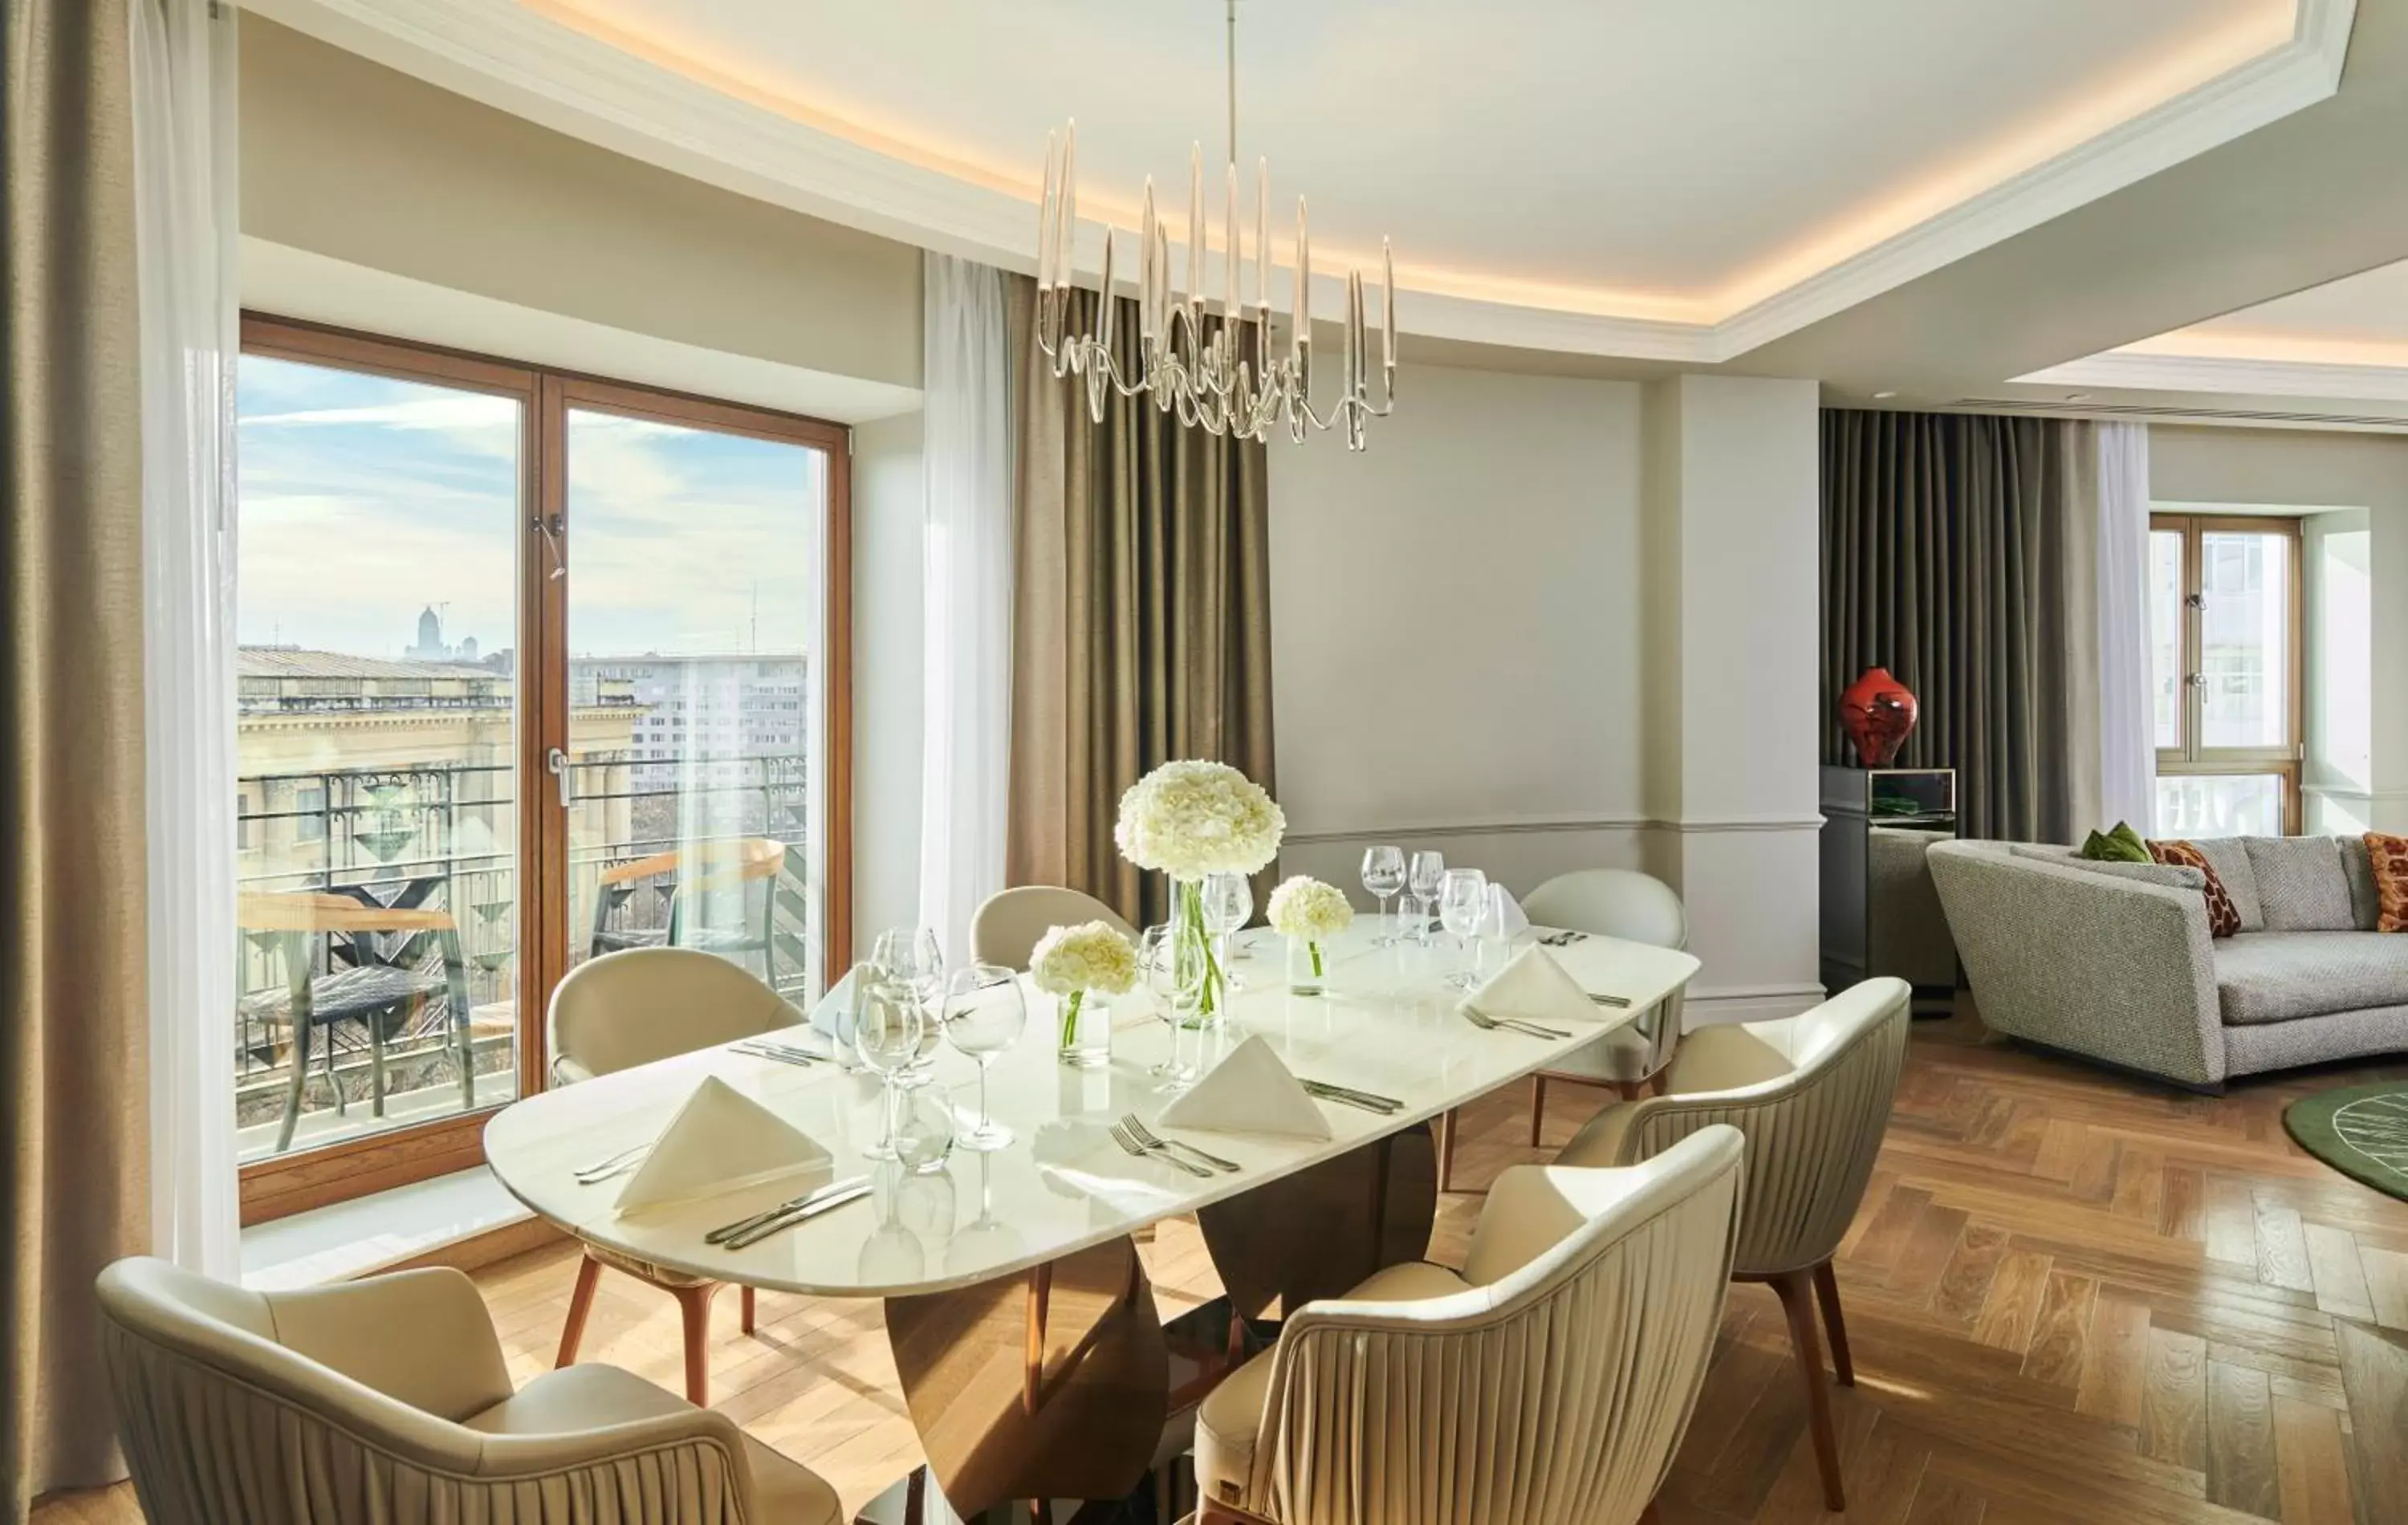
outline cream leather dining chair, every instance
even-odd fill
[[[1026,968],[1035,946],[1052,928],[1101,920],[1135,942],[1138,934],[1125,919],[1098,899],[1081,891],[1061,886],[1032,885],[1006,889],[989,897],[975,912],[970,931],[975,960],[1016,970]]]
[[[716,955],[683,947],[624,950],[591,959],[571,971],[555,988],[549,1011],[554,1084],[568,1084],[743,1038],[804,1020],[802,1014],[746,970]],[[687,1398],[699,1406],[709,1403],[708,1318],[721,1284],[585,1243],[555,1364],[566,1368],[575,1360],[602,1267],[608,1265],[667,1292],[681,1302]],[[748,1335],[755,1330],[755,1289],[745,1286],[741,1290],[741,1328]]]
[[[1524,912],[1533,924],[1675,949],[1685,949],[1689,932],[1685,909],[1677,892],[1653,876],[1630,870],[1605,869],[1570,871],[1544,882],[1522,900]],[[1663,1072],[1678,1042],[1684,1018],[1682,992],[1677,991],[1659,1005],[1531,1077],[1530,1146],[1542,1143],[1545,1102],[1551,1080],[1611,1086],[1627,1100]],[[1452,1113],[1440,1131],[1440,1188],[1450,1189],[1455,1130]]]
[[[1861,1203],[1892,1108],[1910,1027],[1911,986],[1894,977],[1864,981],[1801,1015],[1776,1021],[1705,1027],[1688,1036],[1668,1071],[1666,1095],[1613,1104],[1596,1115],[1556,1157],[1557,1164],[1585,1167],[1625,1165],[1648,1158],[1702,1129],[1730,1125],[1748,1139],[1747,1184],[1733,1266],[1738,1279],[1769,1282],[1781,1300],[1809,1401],[1812,1431],[1828,1508],[1844,1508],[1835,1436],[1812,1304],[1819,1301],[1840,1385],[1855,1384],[1832,1258]]]
[[[1389,1267],[1340,1299],[1310,1302],[1286,1316],[1276,1343],[1209,1394],[1197,1414],[1196,1460],[1201,1522],[1266,1520],[1277,1525],[1625,1525],[1644,1518],[1690,1421],[1721,1318],[1742,1187],[1742,1138],[1730,1129],[1709,1129],[1634,1168],[1596,1171],[1531,1166],[1511,1167],[1493,1185],[1461,1273],[1422,1262]]]
[[[839,1525],[843,1513],[836,1491],[807,1469],[745,1435],[734,1423],[613,1366],[585,1365],[542,1374],[515,1391],[484,1300],[466,1275],[449,1269],[412,1271],[306,1289],[261,1293],[210,1280],[153,1259],[132,1259],[111,1265],[99,1275],[100,1345],[136,1499],[150,1525],[443,1525],[478,1520],[533,1525]]]

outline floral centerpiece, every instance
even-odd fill
[[[1202,970],[1196,1020],[1209,1022],[1217,1018],[1223,977],[1212,957],[1199,889],[1203,877],[1215,872],[1256,873],[1275,859],[1284,832],[1284,816],[1268,793],[1235,768],[1216,762],[1185,759],[1164,764],[1140,779],[1121,798],[1114,839],[1124,857],[1138,868],[1164,872],[1173,883],[1174,958],[1200,960]]]
[[[1102,1002],[1088,1002],[1090,993],[1110,997],[1131,989],[1139,972],[1135,947],[1107,922],[1094,921],[1075,927],[1053,927],[1033,949],[1030,972],[1039,989],[1061,998],[1057,1051],[1064,1063],[1088,1068],[1109,1059],[1110,1022]]]
[[[1271,928],[1289,941],[1289,986],[1296,995],[1321,995],[1326,968],[1322,944],[1342,933],[1354,920],[1354,910],[1343,892],[1331,885],[1299,874],[1282,883],[1268,899],[1268,916]]]

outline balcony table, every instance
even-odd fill
[[[1242,1168],[1204,1180],[1118,1148],[1108,1126],[1131,1111],[1152,1125],[1169,1100],[1146,1069],[1167,1056],[1170,1035],[1141,989],[1116,1000],[1113,1058],[1106,1069],[1068,1070],[1054,1057],[1055,1000],[1024,982],[1030,1019],[1020,1042],[994,1060],[987,1095],[1015,1141],[995,1153],[954,1152],[940,1173],[908,1177],[862,1158],[882,1117],[876,1080],[831,1063],[803,1068],[714,1047],[520,1100],[494,1115],[484,1137],[492,1170],[530,1210],[587,1242],[710,1280],[823,1296],[880,1298],[907,1400],[947,1502],[967,1517],[1005,1499],[1124,1497],[1154,1460],[1173,1403],[1170,1356],[1131,1235],[1161,1219],[1194,1214],[1230,1298],[1229,1364],[1243,1354],[1247,1318],[1346,1290],[1373,1271],[1426,1254],[1438,1192],[1429,1121],[1603,1036],[1685,986],[1698,964],[1686,953],[1592,935],[1553,953],[1586,990],[1626,998],[1562,1042],[1476,1028],[1455,1010],[1462,993],[1442,980],[1461,960],[1450,946],[1374,946],[1371,916],[1326,947],[1326,995],[1288,995],[1279,938],[1256,930],[1219,1030],[1205,1034],[1206,1062],[1249,1034],[1261,1034],[1296,1074],[1404,1101],[1392,1115],[1323,1102],[1329,1141],[1219,1132],[1182,1135]],[[621,1218],[612,1205],[625,1178],[582,1187],[575,1169],[654,1136],[707,1074],[760,1102],[829,1150],[835,1175],[873,1174],[875,1194],[738,1251],[706,1244],[705,1231],[787,1199],[812,1183],[791,1177]],[[971,1062],[944,1048],[936,1079],[964,1120],[978,1105]],[[1222,1369],[1210,1360],[1177,1400],[1189,1403]]]

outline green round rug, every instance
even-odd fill
[[[2408,1083],[2391,1082],[2327,1091],[2295,1101],[2283,1113],[2286,1129],[2303,1148],[2335,1169],[2394,1198],[2408,1200]]]

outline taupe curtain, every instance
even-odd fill
[[[1009,883],[1065,885],[1097,896],[1140,927],[1164,914],[1159,875],[1141,875],[1117,855],[1111,833],[1120,794],[1166,759],[1200,758],[1228,762],[1274,793],[1266,448],[1182,426],[1146,396],[1110,398],[1101,424],[1090,417],[1082,382],[1056,380],[1033,339],[1034,282],[1008,277],[1017,444]],[[1124,367],[1136,369],[1136,304],[1123,299],[1116,323]]]
[[[5,8],[4,190],[0,286],[5,288],[5,375],[0,375],[0,492],[7,507],[0,586],[0,725],[7,753],[0,792],[0,1511],[22,1522],[34,1494],[122,1476],[98,1361],[93,1278],[108,1260],[146,1247],[149,1237],[144,921],[145,912],[140,456],[128,6],[98,0],[0,0]]]
[[[1835,717],[1836,698],[1868,666],[1884,665],[1919,698],[1920,717],[1895,766],[1956,768],[1962,834],[1991,839],[2064,842],[2097,823],[2099,715],[2095,513],[2086,499],[2079,425],[2035,418],[1827,410],[1822,416],[1824,762],[1856,763]]]

